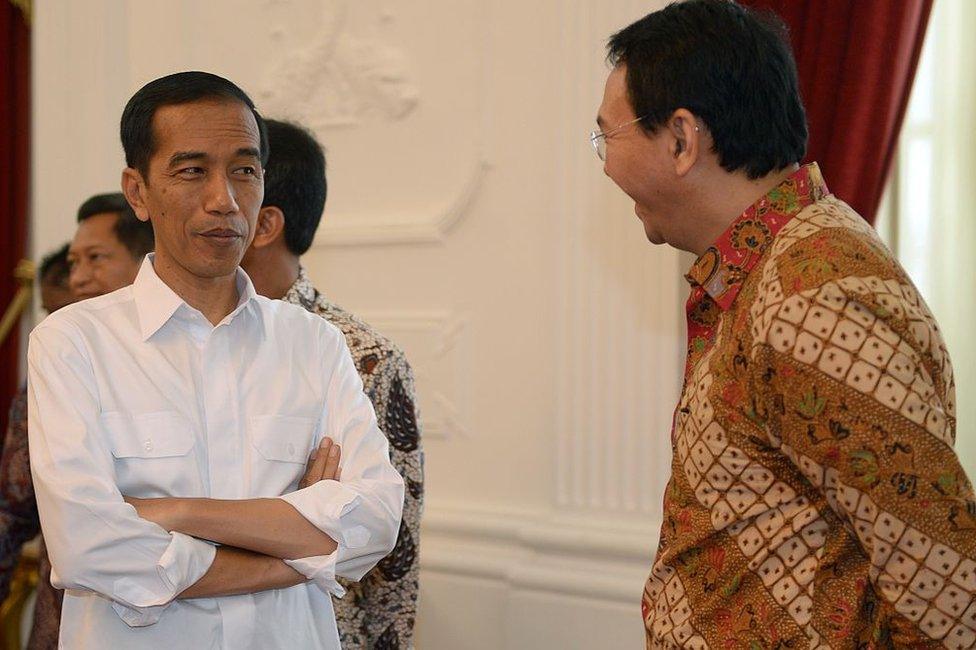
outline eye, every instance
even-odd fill
[[[205,173],[203,169],[199,167],[186,167],[181,169],[177,173],[182,177],[187,178],[191,178],[199,176]]]
[[[248,176],[256,176],[258,172],[257,168],[254,166],[244,166],[237,169],[236,172],[243,175]]]

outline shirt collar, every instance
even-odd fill
[[[733,303],[745,279],[757,263],[778,232],[801,210],[826,196],[829,192],[816,162],[803,166],[738,216],[722,234],[694,263],[686,276],[690,284],[702,287],[723,311]]]
[[[133,294],[143,341],[147,340],[157,332],[176,312],[180,307],[185,305],[187,309],[193,309],[177,294],[159,278],[154,269],[154,253],[149,253],[144,259],[133,285]],[[239,295],[238,305],[224,320],[228,322],[247,307],[256,305],[256,292],[252,283],[244,271],[238,267],[236,274],[236,283]],[[252,309],[261,321],[259,308]]]

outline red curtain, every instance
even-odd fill
[[[740,0],[744,5],[773,11],[783,18],[790,30],[810,132],[807,160],[819,162],[831,190],[873,224],[897,144],[933,0]]]
[[[18,262],[24,257],[26,250],[29,171],[29,147],[30,37],[27,21],[22,9],[8,0],[0,0],[0,315],[7,308],[18,288],[13,272]],[[19,343],[16,326],[0,348],[0,435],[5,431],[9,405],[17,389],[18,375]]]

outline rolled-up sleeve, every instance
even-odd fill
[[[28,391],[30,460],[41,524],[52,565],[52,583],[59,588],[90,590],[111,599],[121,618],[132,627],[155,624],[165,607],[181,592],[201,578],[213,561],[215,550],[211,544],[178,533],[172,534],[155,524],[140,518],[133,507],[125,503],[115,481],[114,463],[105,432],[100,429],[98,391],[91,364],[81,339],[70,331],[42,324],[31,334],[28,353]]]
[[[341,481],[322,481],[281,497],[313,524],[337,542],[337,550],[331,555],[287,561],[293,568],[312,580],[325,591],[338,595],[344,592],[335,579],[336,575],[358,581],[395,547],[403,507],[404,483],[390,462],[387,439],[379,428],[372,405],[363,391],[362,383],[344,339],[331,325],[327,325],[331,334],[323,344],[327,346],[324,353],[335,359],[326,395],[324,434],[341,445]]]

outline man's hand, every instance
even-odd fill
[[[326,436],[321,442],[318,448],[313,450],[308,461],[305,474],[299,483],[299,489],[304,488],[323,480],[340,480],[341,470],[339,466],[341,455],[341,447]]]

